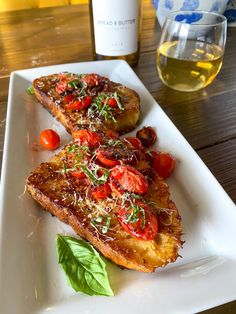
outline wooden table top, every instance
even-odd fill
[[[142,44],[139,64],[134,69],[147,88],[191,145],[197,152],[232,199],[236,202],[236,76],[236,28],[229,28],[225,56],[222,69],[217,78],[210,86],[203,90],[192,93],[183,93],[171,90],[163,85],[157,76],[155,62],[155,52],[160,33],[160,28],[156,20],[154,10],[149,1],[145,0],[143,12]],[[0,153],[2,157],[4,137],[5,120],[7,105],[9,77],[11,71],[27,68],[57,64],[92,60],[90,31],[88,9],[87,5],[77,5],[64,7],[28,10],[0,13]],[[210,314],[236,313],[236,302],[232,302],[204,312]]]

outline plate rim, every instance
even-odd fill
[[[144,85],[137,75],[133,70],[125,61],[121,60],[107,60],[105,61],[93,61],[77,62],[62,64],[39,67],[35,68],[31,68],[13,71],[10,76],[10,82],[9,87],[7,109],[6,122],[6,126],[4,138],[4,145],[2,163],[2,169],[0,191],[0,246],[0,253],[2,252],[2,224],[4,211],[3,207],[5,200],[6,177],[7,161],[7,157],[9,148],[10,126],[11,112],[13,105],[12,99],[14,92],[13,93],[14,81],[16,76],[20,76],[21,73],[34,71],[46,69],[53,69],[58,67],[76,66],[76,65],[92,63],[96,64],[97,63],[109,64],[112,63],[116,64],[125,63],[132,71],[135,76],[148,94],[152,97],[153,101],[159,106],[161,110],[178,132],[178,136],[180,135],[185,142],[192,151],[201,162],[202,164],[208,172],[208,173],[219,187],[221,191],[227,199],[228,203],[233,207],[236,206],[232,200],[222,187],[217,180],[192,147],[188,142],[183,135],[169,118],[161,107],[148,90]],[[229,298],[225,303],[231,302],[236,299]],[[3,258],[0,254],[0,268],[3,260]],[[211,308],[206,306],[202,307],[201,310],[207,309]],[[220,303],[218,304],[214,304],[214,306],[218,306],[224,303]],[[22,79],[24,77],[19,77]]]

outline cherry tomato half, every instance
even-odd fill
[[[68,172],[73,176],[77,178],[81,179],[86,177],[85,173],[80,170],[76,170]]]
[[[118,219],[122,227],[131,235],[136,238],[144,240],[153,240],[156,236],[158,232],[158,224],[157,217],[145,203],[139,202],[136,204],[125,207],[120,207],[118,210]]]
[[[116,108],[118,106],[117,102],[115,98],[109,98],[107,101],[107,105],[113,108]]]
[[[119,183],[114,180],[109,180],[109,184],[112,192],[114,195],[119,197],[123,195],[126,192],[120,187]]]
[[[135,155],[133,152],[124,147],[125,148],[117,147],[108,147],[106,148],[101,148],[97,150],[96,155],[97,159],[102,163],[108,167],[113,167],[122,163],[127,164],[133,164],[136,162]]]
[[[92,87],[97,86],[101,84],[101,76],[98,75],[98,74],[90,73],[92,74],[87,74],[82,77],[81,80],[82,82],[90,87]]]
[[[67,103],[66,104],[71,102],[74,98],[75,97],[71,94],[69,94],[65,96],[63,100],[65,102],[63,103]]]
[[[131,166],[127,165],[118,165],[111,169],[111,177],[119,183],[124,190],[135,193],[140,194],[141,194],[145,193],[148,189],[148,184],[146,178],[137,170]]]
[[[161,152],[160,153],[156,155],[153,161],[152,165],[155,170],[159,176],[163,177],[165,179],[169,177],[173,172],[175,167],[176,161],[170,154]]]
[[[120,161],[116,158],[114,154],[112,154],[111,148],[110,150],[106,149],[98,149],[96,153],[96,156],[99,161],[103,164],[108,167],[113,167],[120,164]]]
[[[138,138],[134,137],[126,137],[122,140],[125,142],[131,145],[132,147],[133,148],[139,150],[143,149],[142,148],[142,144],[140,140]]]
[[[142,142],[143,146],[148,147],[152,146],[155,142],[157,138],[157,136],[155,131],[152,127],[148,126],[150,127],[144,127],[136,133],[136,137]]]
[[[87,145],[95,148],[99,146],[102,142],[101,136],[98,133],[90,131],[86,129],[82,129],[76,131],[72,134],[73,138],[78,141],[81,145]]]
[[[75,100],[71,101],[67,106],[66,104],[66,109],[73,110],[79,110],[86,109],[91,105],[92,101],[92,97],[90,96],[85,96],[85,97],[79,100]]]
[[[60,145],[60,138],[59,136],[54,130],[50,129],[44,129],[40,134],[40,143],[42,146],[43,147],[48,150],[53,150],[57,149]]]
[[[145,160],[151,163],[153,162],[156,157],[160,152],[153,150],[149,150],[145,151]]]
[[[119,135],[116,131],[110,129],[106,129],[108,130],[105,130],[105,135],[110,138],[112,139],[116,139],[120,136]]]
[[[99,186],[95,187],[91,189],[90,194],[95,200],[101,200],[105,199],[110,195],[111,191],[109,184],[106,181],[106,183]]]
[[[68,80],[62,80],[58,82],[55,88],[56,92],[59,94],[61,94],[67,90],[67,88]]]

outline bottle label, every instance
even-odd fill
[[[131,54],[137,51],[138,43],[137,45],[138,39],[138,0],[93,0],[92,3],[93,10],[95,46],[95,50],[97,54],[108,56],[119,56]]]

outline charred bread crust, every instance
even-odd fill
[[[98,76],[101,82],[101,86],[92,88],[86,86],[86,91],[92,95],[98,96],[99,94],[108,92],[117,93],[119,96],[124,110],[114,110],[114,120],[110,119],[105,119],[100,116],[88,116],[88,109],[76,110],[67,110],[63,103],[64,94],[58,94],[55,89],[56,85],[59,81],[62,74],[53,74],[51,75],[45,76],[35,79],[33,83],[36,98],[51,114],[59,120],[69,133],[72,133],[79,129],[88,128],[94,131],[99,130],[110,129],[116,131],[120,134],[126,133],[134,129],[140,121],[141,113],[139,95],[132,89],[118,83],[112,82],[108,78],[93,74]],[[82,80],[85,75],[79,75],[67,73],[72,80]]]
[[[111,223],[111,229],[105,234],[100,233],[91,226],[91,215],[95,218],[97,214],[97,204],[92,202],[88,204],[84,199],[78,200],[76,189],[83,191],[88,184],[86,180],[80,180],[79,186],[76,178],[70,177],[62,172],[63,165],[63,161],[67,153],[66,148],[46,163],[43,163],[30,174],[26,183],[27,188],[32,197],[46,210],[64,222],[70,225],[76,233],[87,240],[103,254],[106,258],[123,267],[144,272],[152,272],[156,269],[176,260],[179,255],[179,250],[182,244],[181,237],[182,232],[181,223],[181,218],[177,208],[170,198],[169,188],[166,182],[156,174],[149,186],[149,189],[143,196],[147,202],[155,202],[157,208],[159,231],[154,240],[141,240],[133,237],[124,230],[119,223],[116,213],[116,199],[113,194],[108,200],[101,201],[101,205],[103,209],[112,208],[113,213]]]

